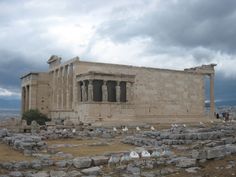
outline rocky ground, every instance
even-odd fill
[[[235,168],[236,162],[236,123],[233,122],[227,123],[220,122],[216,123],[213,122],[208,124],[200,123],[196,125],[180,124],[168,125],[164,127],[157,125],[147,125],[140,127],[119,127],[105,128],[88,126],[75,128],[53,128],[46,130],[42,130],[38,133],[11,133],[6,129],[0,129],[0,177],[58,177],[97,176],[124,176],[122,177],[135,176],[150,177],[157,176],[196,177],[227,176],[235,176],[236,172]]]

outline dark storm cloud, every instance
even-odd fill
[[[26,59],[27,58],[21,55],[21,54],[10,51],[8,51],[0,50],[0,87],[2,88],[6,88],[12,90],[16,90],[20,88],[20,78],[22,75],[27,73],[31,71],[38,71],[45,70],[42,65],[39,65],[31,61]]]
[[[135,37],[150,37],[153,41],[154,45],[169,46],[177,46],[187,48],[192,48],[200,46],[228,53],[235,53],[236,39],[235,41],[236,31],[236,0],[230,0],[225,1],[219,0],[200,0],[196,1],[182,0],[180,1],[161,1],[160,5],[157,2],[156,8],[145,14],[137,19],[120,19],[116,20],[112,19],[102,25],[99,31],[103,36],[108,36],[113,40],[120,42],[126,42]]]

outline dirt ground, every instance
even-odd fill
[[[33,158],[28,156],[24,156],[23,153],[19,152],[20,151],[15,150],[7,145],[1,142],[0,143],[0,162],[18,161],[28,160],[32,160]]]
[[[57,145],[67,144],[70,145],[76,145],[73,147],[62,147],[54,148],[58,151],[71,154],[75,157],[86,156],[90,156],[107,154],[111,153],[128,151],[135,148],[135,146],[130,145],[121,143],[119,138],[116,138],[110,141],[105,140],[100,138],[94,138],[96,139],[85,140],[67,139],[62,141],[60,140],[51,140],[47,141],[47,143],[49,146],[50,147]]]

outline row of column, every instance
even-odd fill
[[[81,99],[83,102],[88,101],[93,101],[93,80],[88,80],[88,85],[86,89],[86,81],[84,80],[82,81],[81,90]],[[103,80],[102,91],[102,100],[103,102],[107,102],[108,100],[108,94],[107,81],[105,80]],[[131,101],[132,95],[131,91],[131,87],[132,83],[128,82],[126,82],[126,101]],[[116,81],[116,85],[115,89],[116,91],[116,102],[120,102],[121,92],[120,81]],[[78,84],[79,86],[81,85],[79,84]]]
[[[55,109],[70,109],[72,108],[73,96],[73,64],[69,64],[52,71],[52,107]]]

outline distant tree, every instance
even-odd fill
[[[28,125],[30,125],[33,120],[34,120],[40,125],[45,125],[45,121],[46,122],[51,120],[45,115],[41,113],[36,109],[31,109],[23,113],[22,119],[26,120]]]

